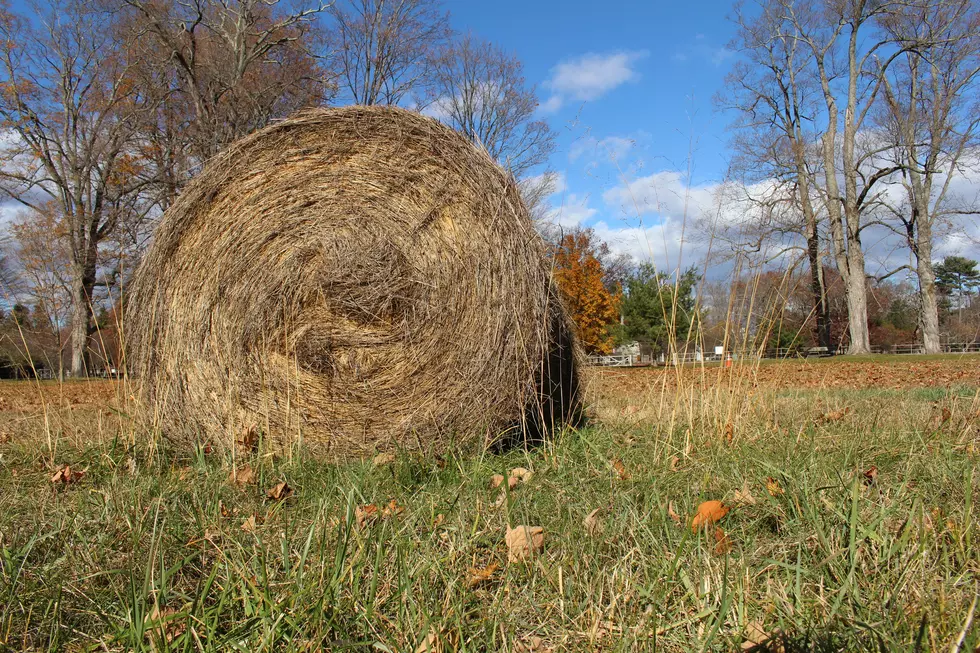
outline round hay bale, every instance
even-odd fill
[[[277,442],[303,441],[324,447],[335,457],[363,456],[396,448],[445,450],[450,444],[477,444],[520,434],[530,438],[579,415],[577,352],[545,255],[514,181],[485,152],[437,121],[400,109],[353,107],[305,112],[238,141],[210,162],[163,217],[127,297],[128,366],[149,414],[164,434],[232,446],[241,429],[258,429]]]

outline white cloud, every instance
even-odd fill
[[[638,80],[640,75],[635,69],[635,64],[649,54],[645,51],[626,51],[606,54],[588,53],[574,59],[560,63],[552,68],[551,76],[543,85],[553,93],[541,106],[540,110],[545,113],[557,111],[567,100],[589,101],[597,99],[620,85]]]
[[[640,217],[646,215],[655,215],[680,218],[687,216],[697,217],[713,208],[717,203],[716,195],[719,184],[709,184],[690,187],[685,182],[682,173],[675,171],[663,171],[639,178],[629,183],[612,188],[603,194],[603,199],[610,208],[617,209],[632,217]]]

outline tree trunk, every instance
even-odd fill
[[[848,321],[850,341],[848,353],[854,355],[870,354],[871,350],[868,324],[867,293],[864,254],[859,244],[848,249],[847,258],[849,273],[846,283],[847,289]]]
[[[807,225],[807,246],[811,280],[811,291],[815,314],[817,343],[821,347],[831,348],[831,338],[829,310],[824,284],[823,273],[820,258],[820,249],[819,236],[815,221]]]
[[[937,354],[941,352],[937,294],[936,293],[935,274],[932,262],[932,241],[931,226],[927,220],[919,220],[917,226],[916,241],[913,248],[913,252],[916,258],[916,270],[919,283],[920,311],[920,325],[922,332],[924,351],[928,354]]]
[[[88,374],[88,339],[91,332],[91,320],[92,316],[91,299],[95,283],[95,265],[75,264],[73,268],[72,293],[73,307],[71,325],[71,375],[76,378]]]

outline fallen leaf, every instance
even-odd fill
[[[431,630],[415,649],[415,653],[443,653],[444,650],[439,637],[438,633]]]
[[[604,525],[602,519],[598,516],[602,508],[597,508],[590,513],[583,521],[583,525],[589,535],[594,536],[601,535],[604,530]]]
[[[863,476],[864,484],[869,487],[875,485],[877,481],[879,473],[876,465],[872,465],[872,466],[863,472]]]
[[[624,464],[621,460],[617,458],[612,461],[613,470],[614,469],[619,480],[629,480],[631,477],[631,475],[626,468]]]
[[[784,494],[785,490],[781,486],[778,481],[778,480],[772,477],[767,477],[766,486],[768,492],[771,496],[775,497]]]
[[[469,568],[466,582],[468,587],[474,588],[490,580],[499,568],[498,563],[492,563],[483,568],[473,567]]]
[[[734,428],[732,423],[728,422],[726,425],[724,434],[726,442],[729,444],[733,443],[734,435]]]
[[[286,499],[293,494],[293,489],[284,480],[266,491],[267,497],[276,501],[281,501]]]
[[[552,653],[554,649],[546,645],[544,639],[538,636],[531,636],[515,643],[514,649],[515,653]]]
[[[161,643],[165,645],[161,648],[166,651],[169,647],[165,644],[169,644],[185,632],[186,624],[176,609],[167,606],[161,610],[158,605],[154,604],[151,610],[144,619],[146,637],[150,640],[150,649],[156,651]]]
[[[433,528],[437,528],[444,523],[445,519],[445,515],[442,513],[438,513],[435,517],[433,521]]]
[[[942,410],[942,424],[946,423],[951,420],[952,414],[951,409],[943,405]]]
[[[632,405],[628,405],[622,409],[621,414],[626,415],[632,415],[637,413],[641,410],[638,406]]]
[[[782,633],[779,629],[775,629],[772,633],[767,633],[759,622],[751,622],[746,626],[745,635],[745,640],[741,645],[741,650],[746,651],[755,651],[758,653],[785,653],[785,649],[781,641]]]
[[[497,488],[503,483],[505,479],[503,475],[499,474],[494,474],[491,478],[490,484],[491,488]]]
[[[717,555],[723,555],[731,551],[733,546],[731,540],[720,527],[715,527],[714,537],[715,541],[714,552]]]
[[[364,528],[374,523],[379,518],[379,511],[377,506],[373,504],[366,504],[366,505],[355,507],[355,519],[359,527]]]
[[[405,508],[397,503],[395,499],[392,499],[387,506],[386,505],[381,514],[385,517],[395,517],[399,516],[405,512]]]
[[[676,472],[679,468],[679,460],[678,456],[673,456],[670,461],[670,470]]]
[[[224,505],[222,501],[219,500],[219,509],[220,513],[223,518],[228,518],[232,514],[230,510]]]
[[[240,468],[232,471],[229,481],[239,486],[243,486],[251,484],[255,482],[255,475],[251,466],[247,464]]]
[[[377,454],[372,460],[372,464],[377,467],[385,466],[393,464],[396,460],[395,454],[388,452]]]
[[[741,490],[736,490],[734,494],[734,499],[735,503],[743,505],[755,505],[757,502],[751,493],[749,486],[747,481],[744,481]]]
[[[668,503],[668,515],[677,525],[681,524],[682,520],[678,513],[675,510],[673,502],[672,501]]]
[[[543,549],[545,536],[543,527],[519,525],[512,529],[508,528],[506,532],[505,539],[508,550],[508,561],[512,563],[524,560]]]
[[[713,500],[701,503],[691,522],[691,527],[694,532],[703,525],[709,525],[723,518],[729,512],[729,508],[719,501]]]
[[[520,483],[528,483],[533,476],[533,472],[523,467],[518,467],[510,470],[508,481],[508,486],[512,489]]]
[[[77,482],[84,476],[85,472],[73,470],[69,465],[64,465],[63,467],[59,468],[51,478],[51,483],[66,485]]]
[[[256,518],[254,514],[245,519],[240,528],[244,532],[250,533],[255,531],[257,524]]]

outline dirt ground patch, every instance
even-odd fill
[[[40,411],[44,408],[95,407],[110,405],[116,402],[120,386],[117,381],[93,380],[89,381],[75,381],[62,383],[45,381],[38,383],[24,381],[0,381],[0,413],[11,412],[26,412],[30,413]]]
[[[719,367],[657,368],[597,368],[592,371],[591,380],[595,390],[601,395],[618,394],[633,394],[666,384],[669,389],[678,385],[711,387],[739,382],[760,388],[777,390],[792,389],[890,389],[895,390],[925,388],[980,387],[980,356],[961,356],[941,359],[922,359],[910,357],[903,359],[838,360],[767,362],[755,365],[736,365],[728,369]]]

